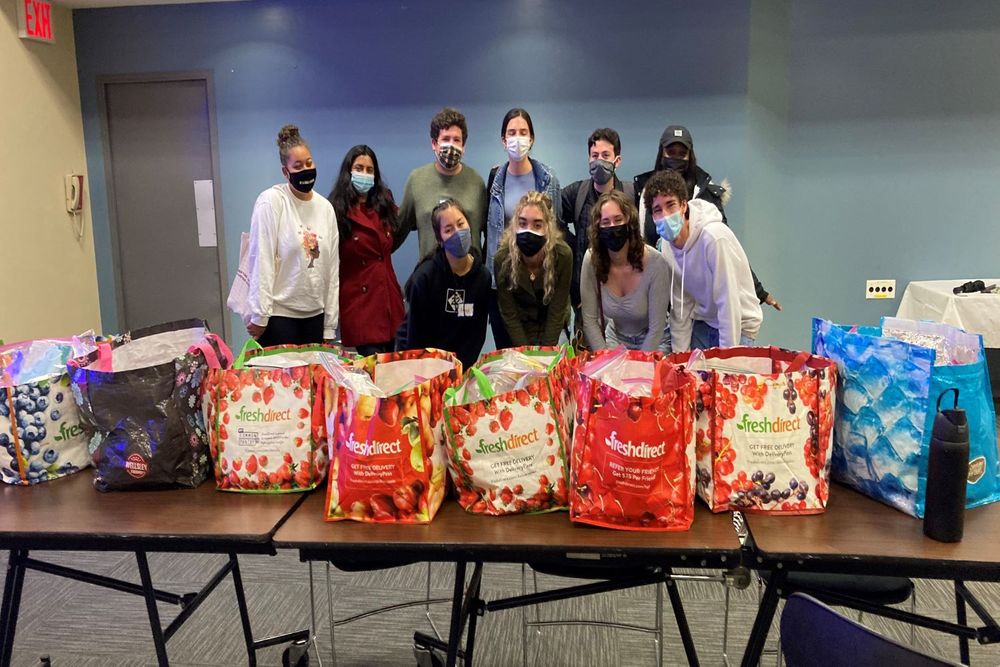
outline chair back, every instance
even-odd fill
[[[888,665],[905,665],[909,667],[953,667],[959,664],[927,655],[888,638],[852,620],[811,596],[796,592],[788,598],[781,616],[781,647],[787,667],[884,667]]]

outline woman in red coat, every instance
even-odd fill
[[[364,144],[350,148],[344,159],[329,199],[335,211],[340,235],[340,313],[341,339],[344,346],[356,348],[359,354],[366,355],[393,350],[394,338],[405,314],[401,290],[392,265],[393,237],[398,211],[390,191],[382,181],[376,156],[373,150]]]

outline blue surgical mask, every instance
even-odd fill
[[[444,241],[442,245],[448,253],[457,258],[463,258],[468,254],[471,247],[471,230],[467,228],[463,228],[457,230],[454,234]]]
[[[680,211],[678,211],[673,214],[664,218],[658,219],[654,219],[656,230],[659,236],[668,242],[673,242],[680,233],[683,227],[684,221]]]
[[[351,181],[354,188],[361,194],[365,194],[374,186],[374,175],[360,172],[351,172]]]

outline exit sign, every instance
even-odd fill
[[[18,11],[18,18],[19,36],[24,39],[29,39],[51,43],[55,43],[52,22],[52,3],[45,0],[16,0]]]

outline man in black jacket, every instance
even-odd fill
[[[653,170],[634,176],[634,195],[637,208],[642,212],[644,208],[641,201],[642,193],[648,179],[657,171],[668,169],[678,172],[685,180],[690,199],[701,199],[716,205],[722,216],[722,221],[728,225],[724,207],[730,197],[730,189],[727,180],[719,184],[712,182],[710,174],[699,166],[693,148],[693,140],[687,127],[671,125],[666,128],[661,136],[656,159]],[[763,286],[756,274],[752,271],[753,282],[757,296],[761,304],[765,303],[780,311],[781,305]],[[644,210],[643,230],[646,242],[654,246],[659,239],[648,205]]]
[[[619,134],[611,128],[601,128],[594,131],[588,139],[589,167],[591,178],[571,183],[561,189],[562,210],[560,224],[568,244],[574,253],[574,263],[570,297],[574,314],[575,328],[580,330],[581,324],[580,306],[581,302],[580,281],[583,257],[588,247],[588,231],[592,206],[600,195],[612,190],[624,191],[628,196],[634,196],[631,183],[620,180],[615,172],[621,162],[621,146]]]

